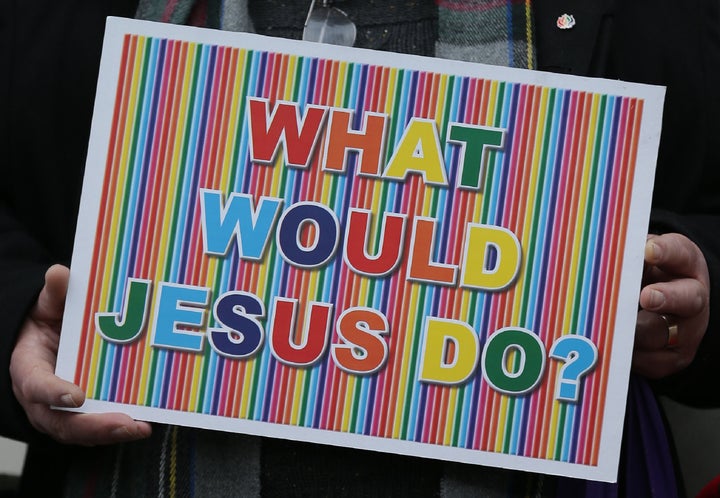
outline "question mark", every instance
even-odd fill
[[[561,368],[556,400],[577,403],[579,398],[579,386],[581,378],[587,374],[596,364],[598,356],[598,351],[595,345],[586,337],[577,335],[563,336],[555,341],[548,355],[555,359],[564,361],[565,365]]]

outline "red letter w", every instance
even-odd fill
[[[279,147],[282,142],[284,150],[284,158],[287,165],[300,168],[305,168],[309,165],[313,149],[317,141],[328,107],[309,105],[305,106],[305,114],[301,118],[298,103],[278,101],[271,114],[269,110],[269,100],[261,98],[248,97],[250,126],[250,151],[251,161],[260,163],[269,164],[273,163]]]

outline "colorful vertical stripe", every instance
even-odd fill
[[[75,378],[92,399],[584,464],[597,465],[608,378],[632,182],[643,102],[639,99],[382,66],[130,35],[124,39],[82,332]],[[370,278],[353,273],[339,256],[318,271],[289,266],[272,241],[262,262],[243,261],[232,248],[224,259],[204,254],[200,222],[200,188],[282,198],[287,206],[299,201],[313,201],[331,207],[344,227],[350,207],[397,213],[434,218],[439,222],[435,261],[457,264],[462,260],[464,226],[471,222],[499,226],[514,232],[522,245],[523,263],[515,284],[500,292],[486,292],[408,281],[406,264],[385,278]],[[105,342],[95,330],[94,313],[122,309],[127,278],[210,287],[213,298],[232,288],[254,293],[269,306],[276,296],[300,299],[300,325],[309,301],[333,303],[335,318],[350,307],[363,306],[382,311],[390,325],[388,362],[372,376],[355,376],[338,369],[328,354],[310,368],[295,368],[276,361],[267,344],[256,357],[240,361],[217,355],[207,344],[201,354],[152,347],[146,333],[136,342],[121,345]],[[507,129],[503,150],[490,152],[480,192],[426,185],[414,174],[403,183],[356,176],[352,159],[345,174],[323,172],[317,154],[307,170],[284,167],[281,153],[273,166],[250,163],[246,97],[354,109],[357,130],[366,111],[390,115],[386,152],[388,161],[410,118],[417,117],[436,121],[442,144],[451,121]],[[580,401],[574,405],[554,399],[560,364],[550,360],[539,387],[524,396],[508,396],[490,389],[479,370],[466,384],[450,387],[418,382],[423,320],[429,316],[466,322],[479,334],[480,344],[501,327],[521,327],[535,332],[547,350],[557,338],[574,333],[589,338],[600,351],[598,367],[584,379]],[[456,185],[458,153],[455,147],[445,146],[449,184]]]

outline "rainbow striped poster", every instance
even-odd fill
[[[103,55],[57,372],[86,390],[85,412],[123,411],[139,419],[610,481],[616,476],[664,89],[614,81],[596,80],[121,19],[109,19]]]

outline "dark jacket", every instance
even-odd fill
[[[656,233],[677,232],[689,236],[702,250],[708,263],[711,281],[710,302],[711,317],[707,332],[692,365],[682,372],[656,383],[656,390],[688,404],[700,406],[720,406],[720,390],[715,379],[720,378],[720,209],[720,149],[717,145],[720,131],[720,2],[700,0],[685,2],[634,0],[617,1],[577,2],[548,1],[536,0],[533,5],[535,11],[539,69],[667,86],[663,125],[654,190],[650,232]],[[578,24],[571,30],[552,29],[555,20],[572,2],[579,5],[571,7]]]

